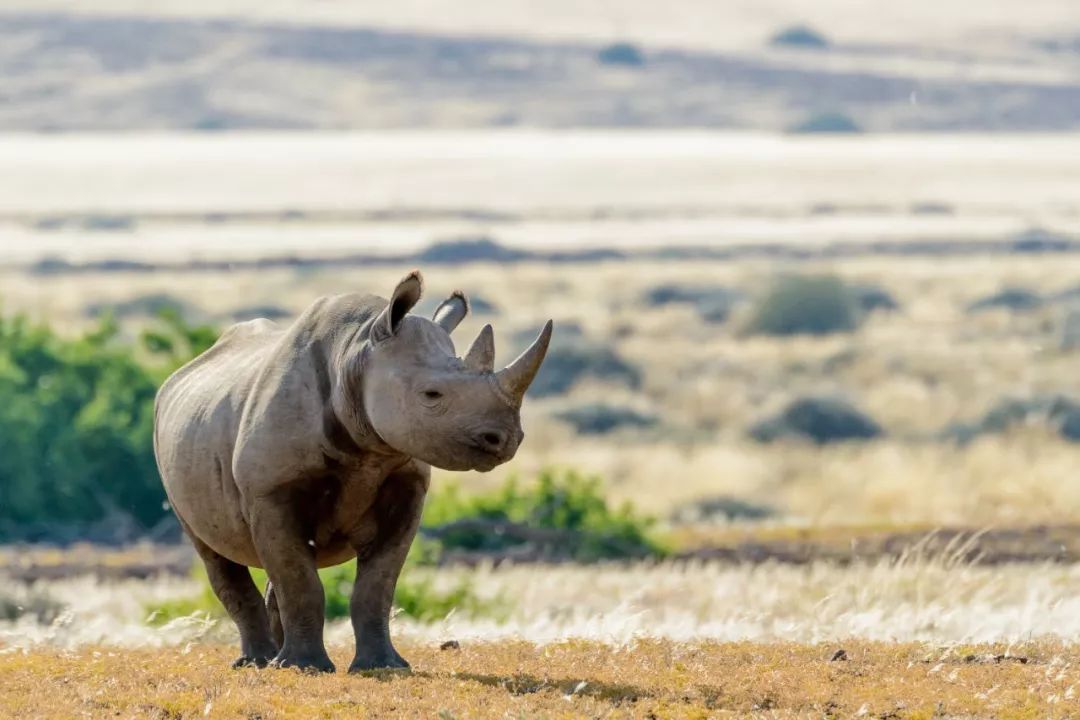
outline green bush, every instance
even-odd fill
[[[45,326],[33,324],[25,316],[0,317],[0,539],[17,536],[27,527],[56,526],[70,532],[73,527],[99,521],[119,510],[146,528],[155,524],[167,512],[152,450],[153,404],[157,386],[170,370],[209,344],[216,337],[211,329],[187,327],[177,314],[164,313],[158,327],[144,333],[137,348],[118,342],[118,326],[110,316],[103,319],[95,330],[73,339],[61,337]]]
[[[638,515],[629,503],[613,510],[603,496],[599,478],[584,477],[573,471],[560,474],[550,470],[542,472],[535,485],[525,489],[513,478],[491,493],[464,496],[457,485],[451,484],[429,496],[423,519],[424,528],[443,526],[448,530],[439,533],[439,544],[443,550],[461,550],[485,552],[499,552],[530,542],[529,538],[506,532],[492,532],[482,524],[455,529],[453,523],[464,520],[477,520],[510,523],[542,530],[566,531],[545,542],[547,554],[585,562],[606,559],[662,556],[666,549],[650,534],[654,519]]]
[[[746,327],[751,334],[777,335],[781,336],[802,334],[823,335],[854,330],[858,323],[858,311],[852,294],[839,278],[832,276],[795,276],[780,277],[764,297],[758,302]]]

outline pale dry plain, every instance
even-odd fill
[[[319,294],[360,290],[386,293],[407,265],[38,275],[29,265],[47,255],[77,262],[114,257],[173,263],[205,258],[413,251],[446,237],[480,234],[523,249],[777,243],[814,248],[888,240],[998,241],[1037,227],[1069,237],[1080,228],[1080,175],[1070,157],[1075,137],[876,138],[844,141],[680,133],[662,137],[496,133],[492,135],[249,137],[234,144],[215,138],[4,137],[0,157],[21,172],[0,175],[0,284],[5,312],[23,312],[73,333],[92,324],[87,307],[165,293],[188,304],[192,319],[222,324],[239,308],[270,304],[294,315]],[[554,465],[597,473],[615,500],[627,500],[663,521],[683,501],[731,495],[774,511],[746,532],[785,532],[802,527],[973,528],[1076,522],[1080,491],[1074,480],[1080,450],[1039,422],[960,445],[938,437],[949,424],[976,420],[1002,398],[1080,394],[1076,352],[1065,340],[1072,306],[1055,300],[1029,312],[969,313],[968,304],[1007,287],[1024,287],[1049,298],[1080,285],[1080,257],[843,255],[829,260],[621,261],[564,265],[480,263],[423,267],[432,295],[460,287],[493,303],[496,314],[471,317],[458,332],[465,339],[491,320],[502,360],[512,354],[513,336],[550,316],[640,370],[640,386],[588,378],[564,395],[530,401],[526,409],[527,443],[513,464],[493,474],[456,477],[468,491]],[[21,606],[61,599],[60,616],[0,624],[0,708],[19,716],[289,717],[294,713],[385,716],[403,707],[431,716],[699,716],[758,713],[763,716],[1064,717],[1074,713],[1080,586],[1075,565],[1034,564],[980,567],[939,555],[841,566],[826,564],[439,569],[435,581],[451,586],[465,576],[482,596],[509,598],[511,610],[502,620],[452,616],[427,625],[396,618],[419,672],[386,681],[224,671],[232,629],[191,617],[158,628],[147,623],[147,604],[197,591],[188,580],[107,583],[75,578],[8,593]],[[779,274],[828,273],[888,291],[901,307],[870,314],[856,331],[824,338],[763,339],[742,332],[750,307]],[[845,396],[880,422],[888,434],[878,441],[821,448],[801,443],[759,444],[746,437],[750,424],[807,393]],[[655,428],[581,437],[555,416],[563,410],[603,399],[657,416]],[[708,323],[689,305],[650,306],[645,293],[665,284],[722,286],[746,296],[725,322]],[[340,665],[349,635],[347,625],[333,624],[328,636]],[[84,219],[95,216],[128,218],[122,229],[86,229]],[[136,314],[123,322],[129,333],[150,321]],[[133,662],[146,669],[129,676],[118,669]],[[453,638],[462,651],[436,650]],[[828,662],[840,646],[850,660]]]

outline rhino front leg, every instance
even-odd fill
[[[355,672],[381,668],[408,668],[409,664],[395,649],[390,639],[389,621],[395,588],[407,554],[418,528],[429,481],[429,471],[424,468],[400,471],[387,478],[381,486],[373,509],[377,528],[375,537],[357,547],[357,573],[350,604],[351,616],[356,642],[356,653],[348,671]]]
[[[270,628],[267,615],[257,588],[253,582],[248,568],[233,562],[216,553],[188,530],[189,535],[197,552],[204,563],[212,589],[238,628],[241,639],[241,656],[233,663],[233,667],[251,666],[264,667],[277,653],[278,647],[271,638]]]
[[[326,651],[323,639],[325,608],[324,592],[317,573],[314,553],[288,503],[279,503],[269,497],[258,501],[250,512],[252,534],[261,561],[268,574],[272,587],[270,600],[275,604],[279,614],[283,637],[283,642],[272,664],[279,667],[296,667],[306,670],[333,672],[335,668]]]

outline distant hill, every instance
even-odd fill
[[[816,50],[765,47],[753,54],[633,47],[634,62],[613,62],[610,47],[601,43],[451,36],[340,27],[260,24],[243,20],[115,17],[6,12],[0,16],[0,130],[260,129],[433,128],[506,126],[565,127],[707,127],[782,130],[800,126],[823,113],[841,113],[863,131],[996,130],[1059,130],[1080,128],[1080,85],[1071,55],[1059,76],[924,71],[930,59],[911,49],[910,62],[896,60],[896,48],[848,47],[834,43]]]

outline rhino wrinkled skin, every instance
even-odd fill
[[[349,605],[357,649],[349,671],[409,666],[390,642],[389,619],[395,584],[418,526],[432,466],[453,470],[488,470],[513,458],[523,438],[519,417],[522,398],[544,358],[551,335],[550,320],[532,346],[507,367],[495,372],[492,329],[486,325],[463,358],[458,358],[449,334],[469,312],[465,296],[456,292],[439,306],[431,320],[408,314],[423,292],[420,274],[414,271],[399,282],[390,299],[352,294],[319,299],[287,328],[262,319],[231,326],[214,346],[172,375],[159,390],[155,411],[154,451],[170,504],[206,566],[212,588],[239,629],[242,651],[237,663],[334,671],[323,642],[324,594],[316,570],[356,558],[357,576]],[[263,599],[252,580],[247,567],[265,568],[270,581]]]

